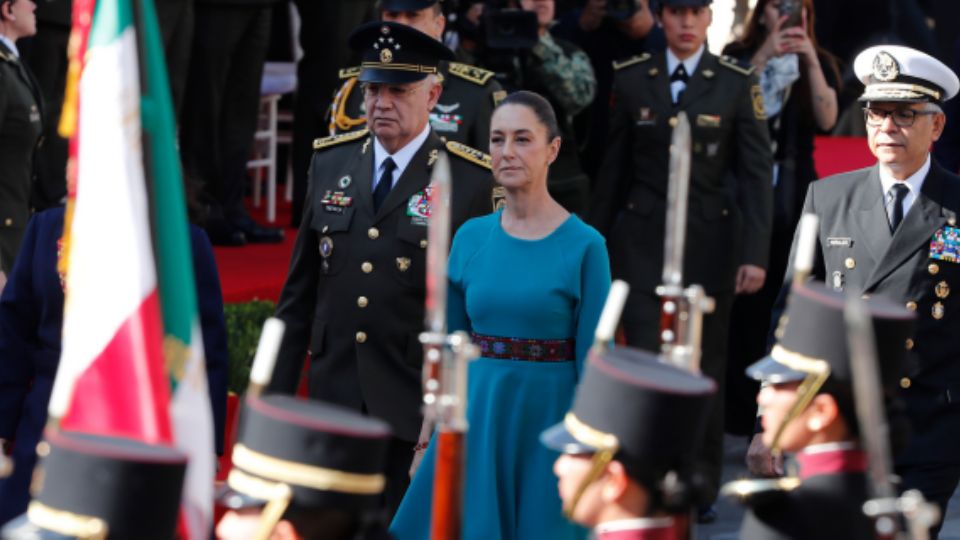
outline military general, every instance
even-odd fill
[[[960,304],[952,289],[960,280],[960,229],[956,223],[960,205],[960,179],[931,159],[929,148],[942,134],[946,120],[940,106],[959,92],[960,81],[954,72],[930,55],[905,47],[884,45],[867,49],[856,58],[854,69],[866,88],[861,97],[869,147],[878,163],[871,167],[835,176],[810,184],[803,212],[818,214],[820,221],[814,276],[835,289],[865,295],[882,294],[917,312],[916,330],[903,345],[909,352],[898,386],[912,424],[912,437],[906,450],[895,461],[904,488],[916,488],[944,510],[960,478],[960,365],[957,361],[957,333],[960,328]],[[796,238],[790,260],[795,256]]]
[[[293,394],[310,344],[309,396],[344,406],[388,421],[394,433],[388,455],[388,478],[385,491],[388,507],[396,509],[408,482],[408,470],[421,426],[421,347],[417,336],[424,326],[425,265],[430,208],[428,186],[432,168],[442,150],[449,152],[452,176],[451,223],[454,230],[468,218],[488,213],[493,209],[493,187],[489,155],[454,141],[444,143],[428,121],[443,89],[438,78],[438,61],[452,58],[452,53],[435,39],[408,26],[390,22],[372,22],[358,28],[350,37],[350,46],[361,53],[363,61],[358,79],[367,109],[370,129],[317,140],[310,170],[308,195],[288,277],[281,294],[277,315],[287,326],[271,385],[272,389]]]
[[[662,275],[670,139],[678,112],[685,111],[692,125],[692,154],[688,218],[683,274],[685,284],[698,283],[716,300],[716,310],[704,320],[702,370],[718,383],[717,397],[709,420],[700,459],[712,482],[714,495],[719,484],[722,452],[723,394],[729,313],[735,293],[755,293],[764,283],[772,216],[772,159],[761,92],[752,69],[726,57],[717,57],[705,49],[706,33],[712,19],[710,0],[662,0],[655,11],[665,32],[668,50],[654,55],[645,54],[616,64],[610,134],[607,138],[608,148],[599,175],[590,220],[608,239],[613,277],[630,282],[632,289],[622,319],[628,345],[659,352],[660,302],[654,291]],[[701,513],[706,522],[716,515],[706,506]]]
[[[506,94],[495,79],[493,72],[462,63],[445,61],[440,64],[438,75],[444,91],[430,113],[430,122],[434,131],[445,139],[460,142],[485,151],[489,148],[490,118],[494,107]],[[438,0],[382,0],[380,14],[383,21],[390,21],[411,26],[440,41],[445,27],[445,19]],[[359,91],[357,75],[361,67],[342,69],[340,75],[343,82],[330,107],[330,132],[334,134],[363,129],[366,125],[365,101]]]

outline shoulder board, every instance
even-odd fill
[[[449,73],[456,76],[481,86],[485,85],[494,75],[494,72],[473,66],[461,63],[451,62],[448,68]]]
[[[614,70],[619,70],[630,66],[636,64],[644,62],[650,59],[651,55],[648,53],[644,53],[641,55],[632,57],[626,60],[620,62],[616,61],[613,62],[613,66]]]
[[[747,479],[730,482],[724,485],[721,490],[721,494],[725,496],[737,499],[743,502],[754,501],[770,495],[792,491],[800,485],[800,479],[796,477],[784,477],[786,478],[768,479]]]
[[[492,161],[491,156],[479,150],[455,141],[450,141],[446,143],[446,147],[449,152],[461,158],[487,169],[492,169]]]
[[[359,76],[362,67],[356,66],[353,67],[345,68],[339,70],[339,79],[346,79],[355,77]]]
[[[719,63],[724,66],[743,75],[751,75],[756,69],[751,65],[744,65],[734,58],[726,55],[725,55],[718,58]]]
[[[313,149],[318,150],[345,143],[358,140],[365,137],[369,134],[369,129],[365,128],[364,129],[326,137],[315,139],[313,143]]]

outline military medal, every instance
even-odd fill
[[[951,226],[947,226],[937,231],[933,236],[930,243],[929,255],[930,259],[939,260],[956,263],[960,254],[960,229]]]
[[[349,175],[344,175],[338,182],[338,186],[342,189],[343,189],[347,188],[350,184],[352,179]]]
[[[330,268],[328,259],[332,255],[333,245],[332,239],[328,236],[322,236],[319,241],[319,252],[322,258],[321,269],[324,274],[328,273]]]
[[[327,190],[321,199],[320,203],[324,206],[324,210],[329,213],[333,213],[342,214],[344,208],[352,205],[352,197],[346,196],[344,192]]]
[[[843,274],[839,271],[834,271],[832,275],[833,287],[835,290],[839,291],[843,290]]]
[[[407,216],[411,217],[411,223],[423,226],[427,225],[431,213],[430,196],[433,189],[428,185],[424,190],[412,195],[408,200],[406,212]]]

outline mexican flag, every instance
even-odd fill
[[[173,443],[190,456],[184,492],[181,530],[190,538],[208,538],[211,525],[215,462],[213,426],[198,313],[189,233],[173,112],[160,35],[152,0],[98,0],[79,78],[75,200],[71,204],[66,260],[67,289],[61,362],[51,403],[51,414],[61,416],[64,429],[124,436],[157,443]]]

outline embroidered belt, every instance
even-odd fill
[[[471,333],[472,340],[480,347],[482,357],[488,358],[538,362],[562,362],[573,361],[575,357],[575,342],[573,338],[563,339],[530,339],[490,336]]]

